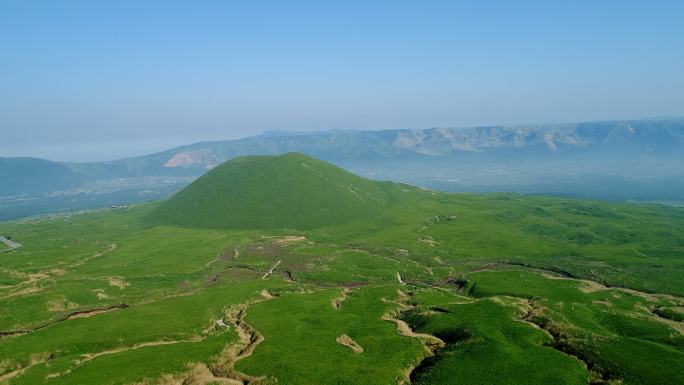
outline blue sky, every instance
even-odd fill
[[[53,1],[7,0],[0,2],[0,156],[36,156],[64,160],[103,160],[146,153],[193,141],[236,138],[271,129],[295,130],[421,128],[444,126],[562,122],[684,115],[684,2],[680,1],[153,1]]]

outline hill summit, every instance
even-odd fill
[[[395,183],[368,180],[330,164],[299,153],[289,153],[278,156],[253,156],[236,158],[219,165],[173,196],[150,213],[149,218],[156,223],[216,229],[272,229],[277,228],[306,229],[349,222],[355,220],[377,216],[401,194],[401,188]]]

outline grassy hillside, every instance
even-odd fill
[[[266,229],[281,228],[306,229],[349,222],[381,215],[384,208],[392,204],[401,193],[401,187],[393,183],[367,180],[332,165],[301,154],[291,153],[279,156],[240,157],[227,162],[215,168],[200,178],[153,211],[149,218],[152,222],[202,228]]]
[[[215,169],[206,180],[169,201],[66,216],[0,223],[0,233],[24,245],[20,248],[0,253],[0,385],[246,384],[258,385],[293,384],[398,384],[651,385],[684,384],[684,210],[661,206],[615,204],[607,202],[507,194],[480,195],[440,193],[388,183],[371,182],[304,156],[293,154],[277,157],[242,158]],[[248,214],[265,198],[298,205],[299,212],[281,208],[300,228],[272,214],[260,229]],[[198,220],[211,214],[213,222],[176,226],[159,212]],[[242,228],[204,228],[225,217]]]

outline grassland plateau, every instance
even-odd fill
[[[684,384],[684,210],[672,207],[508,194],[475,195],[436,192],[401,184],[371,181],[302,154],[239,158],[220,165],[166,201],[75,214],[0,223],[0,235],[22,246],[0,253],[0,384],[528,384]]]

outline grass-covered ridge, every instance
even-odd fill
[[[402,186],[389,182],[372,181],[355,175],[328,163],[297,153],[290,153],[280,156],[253,156],[236,158],[213,169],[160,206],[150,214],[149,220],[158,223],[204,228],[227,229],[266,229],[281,228],[306,229],[343,223],[377,216],[400,195]]]

